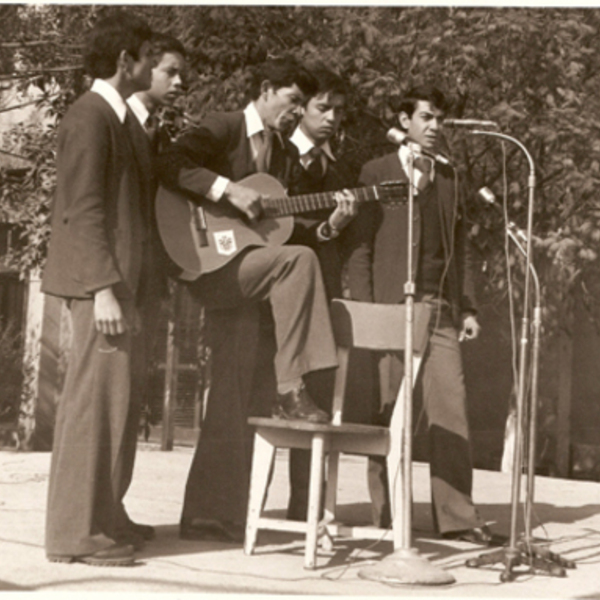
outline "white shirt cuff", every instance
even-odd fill
[[[227,177],[218,176],[208,192],[205,197],[209,200],[215,202],[219,201],[222,197],[226,188],[230,181]]]

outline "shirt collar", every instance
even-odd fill
[[[294,143],[298,149],[301,159],[305,159],[315,145],[301,129],[300,127],[297,127],[289,140]],[[329,141],[327,141],[319,147],[331,162],[336,160],[336,159],[332,152]]]
[[[91,91],[97,93],[103,97],[113,109],[121,123],[124,123],[127,110],[127,106],[124,99],[114,87],[104,80],[100,79],[95,79],[91,87]]]
[[[264,129],[264,125],[260,116],[253,102],[252,102],[245,108],[244,113],[247,133],[248,139],[254,135],[263,131]]]
[[[144,104],[136,94],[132,94],[126,101],[132,111],[142,126],[145,127],[147,121],[150,114],[147,108]]]
[[[406,173],[408,173],[408,163],[409,157],[411,150],[408,146],[403,144],[399,148],[398,154],[403,168]],[[423,155],[419,152],[420,146],[415,145],[412,150],[416,158]],[[435,167],[435,162],[432,161],[434,169]],[[417,170],[419,169],[416,167],[414,168]]]

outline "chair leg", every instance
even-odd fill
[[[276,448],[256,431],[255,438],[251,473],[247,520],[245,535],[244,552],[247,555],[251,555],[255,548],[258,530],[258,522],[260,518],[265,501]]]
[[[333,551],[333,540],[327,529],[326,525],[336,520],[337,489],[339,466],[339,452],[330,452],[327,456],[327,472],[325,493],[324,514],[320,529],[322,536],[319,540],[322,548],[327,552]]]
[[[324,434],[315,433],[312,439],[311,464],[309,488],[308,511],[307,525],[305,547],[305,569],[314,569],[316,565],[316,552],[318,533],[320,505],[322,496],[325,438]]]
[[[339,452],[329,452],[327,459],[327,477],[324,518],[324,522],[329,523],[335,521],[336,517],[337,490],[339,467]]]

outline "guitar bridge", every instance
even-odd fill
[[[199,245],[202,247],[207,247],[209,246],[207,234],[207,227],[205,215],[203,208],[199,206],[192,206],[192,216],[196,230],[198,234],[199,238]]]

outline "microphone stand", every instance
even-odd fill
[[[523,144],[513,137],[498,132],[475,130],[468,132],[474,135],[486,135],[514,143],[524,152],[529,165],[528,190],[528,209],[526,239],[526,249],[522,247],[515,234],[516,227],[512,222],[508,226],[508,234],[525,257],[525,276],[518,376],[516,430],[512,474],[511,509],[511,523],[509,544],[503,548],[467,561],[467,567],[475,567],[502,562],[505,568],[499,579],[503,582],[511,581],[517,578],[513,568],[520,565],[528,565],[533,573],[537,570],[556,576],[562,577],[566,576],[565,568],[575,568],[574,563],[533,543],[531,535],[531,518],[534,489],[536,440],[537,396],[539,361],[539,340],[541,325],[541,315],[539,281],[532,263],[532,233],[535,181],[535,167],[532,157]],[[527,351],[529,343],[529,311],[530,279],[533,279],[536,287],[536,297],[533,322],[534,340],[531,366],[532,370],[532,389],[529,417],[529,435],[525,522],[525,534],[517,541],[517,523],[519,508],[523,445],[527,366]]]
[[[394,434],[401,433],[402,464],[400,473],[403,504],[400,508],[402,514],[398,515],[398,507],[392,502],[392,516],[394,524],[394,552],[376,565],[362,569],[359,573],[360,578],[388,583],[419,585],[441,585],[454,583],[455,579],[450,573],[430,563],[426,558],[422,557],[412,545],[412,427],[413,405],[413,345],[415,286],[413,264],[414,182],[414,151],[409,146],[408,163],[408,201],[407,262],[407,279],[404,285],[405,307],[404,396],[397,398],[397,402],[403,402],[402,431]],[[390,479],[391,496],[394,501],[398,498],[395,477]],[[400,523],[400,536],[397,535],[396,523]]]

